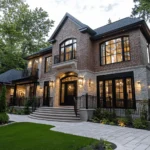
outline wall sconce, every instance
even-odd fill
[[[42,58],[40,56],[39,60],[40,64],[42,62]]]
[[[141,82],[141,81],[137,81],[137,82],[140,86]]]
[[[54,82],[53,81],[49,81],[49,86],[53,88]]]
[[[79,86],[83,86],[83,78],[82,77],[78,77],[78,82]]]
[[[91,79],[89,79],[89,87],[91,87],[93,83]]]

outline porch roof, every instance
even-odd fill
[[[22,76],[22,71],[17,70],[13,69],[9,70],[1,74],[0,75],[0,83],[3,84],[12,84],[12,81],[18,79],[20,79]]]

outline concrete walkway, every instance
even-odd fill
[[[54,125],[55,127],[50,130],[57,131],[71,134],[78,135],[88,137],[93,137],[91,138],[99,139],[101,138],[107,140],[116,144],[117,145],[117,149],[115,150],[150,150],[150,131],[129,128],[123,127],[114,126],[98,124],[99,123],[81,122],[77,123],[57,122],[50,121],[38,120],[32,119],[27,116],[13,115],[9,115],[11,121],[20,122],[32,122],[36,123]]]

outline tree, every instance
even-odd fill
[[[27,4],[22,0],[1,0],[0,7],[0,15],[1,13],[0,20],[0,72],[3,72],[9,69],[17,68],[24,68],[26,63],[25,62],[23,58],[24,57],[29,54],[31,54],[37,51],[41,48],[48,46],[49,44],[50,43],[46,42],[46,37],[47,37],[50,30],[54,23],[54,21],[49,19],[48,17],[48,13],[41,8],[36,8],[32,11]]]
[[[145,21],[149,21],[150,23],[150,0],[133,0],[135,4],[134,9],[133,7],[131,16],[134,17],[138,17],[144,19]]]
[[[4,86],[2,86],[2,90],[0,96],[0,114],[2,112],[6,112],[6,87]]]

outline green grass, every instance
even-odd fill
[[[95,139],[91,139],[89,138],[71,135],[53,131],[49,130],[54,126],[46,125],[31,123],[15,123],[7,126],[0,127],[0,150],[77,150],[96,141]]]

